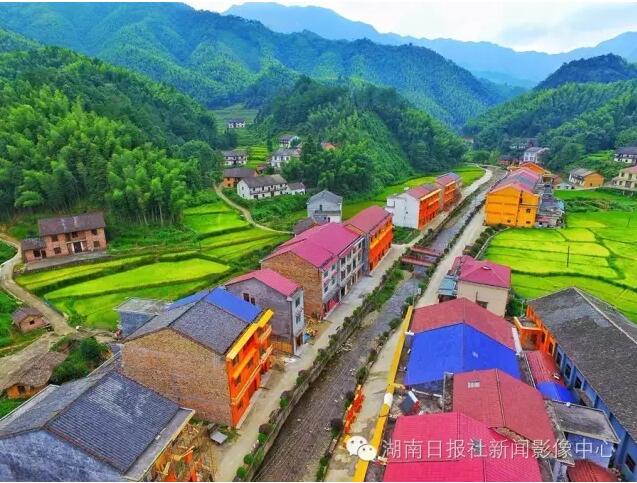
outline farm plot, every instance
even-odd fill
[[[249,226],[249,223],[242,218],[237,212],[231,211],[224,203],[212,203],[185,210],[184,215],[184,224],[196,232],[201,235],[208,235],[219,232],[223,232],[232,229]]]

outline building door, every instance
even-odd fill
[[[73,252],[76,253],[80,253],[83,251],[81,242],[73,242]]]

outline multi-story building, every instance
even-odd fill
[[[627,147],[623,147],[616,150],[614,157],[615,162],[622,162],[631,165],[637,164],[637,146],[629,146]]]
[[[246,127],[246,123],[245,119],[241,118],[237,118],[233,119],[229,119],[227,122],[227,128],[230,129],[244,128]]]
[[[523,162],[530,162],[538,164],[542,164],[543,158],[549,153],[549,149],[544,147],[530,147],[524,151],[523,156]]]
[[[621,169],[617,177],[613,178],[612,183],[614,187],[624,190],[631,191],[637,191],[637,166],[632,166],[627,168]]]
[[[596,171],[583,168],[578,168],[569,172],[569,182],[576,186],[590,188],[602,186],[604,182],[604,177]]]
[[[227,188],[234,188],[238,182],[245,178],[256,177],[256,173],[255,170],[247,168],[235,167],[237,168],[228,168],[223,170],[223,186]]]
[[[296,355],[303,344],[305,324],[303,294],[303,289],[299,284],[270,269],[265,268],[239,276],[225,283],[226,289],[249,303],[273,309],[274,314],[270,322],[272,329],[272,344],[274,349]]]
[[[288,149],[293,147],[297,145],[300,139],[297,135],[293,134],[286,134],[279,137],[279,141],[280,147]]]
[[[308,218],[311,218],[315,223],[320,224],[331,222],[337,223],[341,221],[342,217],[342,197],[326,190],[324,190],[309,198],[307,205],[307,210]]]
[[[401,227],[416,229],[422,229],[432,222],[441,211],[442,207],[443,191],[441,186],[432,184],[425,184],[407,190],[402,193],[388,197],[387,199],[386,210],[392,214],[392,219],[393,225]]]
[[[246,165],[248,158],[246,150],[228,150],[226,151],[222,151],[222,155],[224,159],[224,165],[227,167],[236,167]]]
[[[179,404],[194,409],[200,418],[236,427],[249,407],[252,396],[260,386],[261,377],[271,366],[270,356],[272,352],[270,320],[273,314],[269,308],[264,310],[221,288],[216,288],[191,295],[171,304],[165,311],[149,320],[125,340],[122,351],[122,370],[124,374]]]
[[[452,172],[450,172],[437,177],[435,181],[435,185],[439,186],[441,190],[440,197],[441,195],[441,209],[447,211],[461,199],[461,180],[460,176]]]
[[[298,157],[300,153],[296,149],[286,148],[279,148],[273,152],[269,160],[270,166],[275,169],[281,169],[283,165],[287,164],[293,157]]]
[[[21,241],[21,248],[23,260],[27,263],[53,257],[61,257],[79,253],[106,250],[107,246],[105,235],[105,225],[104,218],[101,212],[73,216],[42,219],[38,221],[39,238],[28,238]]]
[[[281,195],[288,194],[289,188],[287,181],[281,176],[276,174],[274,175],[267,175],[244,178],[237,183],[237,191],[238,195],[245,199],[252,200],[256,200],[275,197]]]
[[[541,183],[541,175],[527,169],[519,169],[512,172],[493,187],[486,196],[485,213],[486,224],[491,225],[503,224],[508,226],[525,227],[531,227],[535,226],[537,213],[540,207],[541,195],[538,190]]]
[[[307,229],[281,245],[261,262],[263,268],[270,268],[303,287],[304,295],[305,314],[311,317],[322,318],[337,305],[359,279],[363,266],[363,250],[364,238],[338,223],[328,223]]]
[[[393,238],[393,227],[391,214],[379,206],[374,205],[359,212],[358,214],[344,222],[345,226],[364,237],[364,249],[363,266],[365,273],[371,272],[380,262],[390,249]]]

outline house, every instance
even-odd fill
[[[300,139],[297,135],[291,134],[286,134],[279,137],[279,143],[281,148],[284,148],[289,149],[297,145]]]
[[[572,190],[576,189],[574,185],[568,182],[561,182],[555,185],[555,190]]]
[[[27,238],[21,242],[22,257],[25,263],[55,257],[61,257],[79,253],[105,250],[107,246],[105,235],[105,224],[102,212],[91,213],[65,217],[57,217],[38,220],[39,238]]]
[[[245,199],[252,200],[257,200],[266,198],[270,198],[286,194],[288,193],[288,182],[281,176],[276,174],[274,175],[267,175],[244,178],[237,183],[237,191],[238,195]]]
[[[30,307],[22,307],[14,311],[11,316],[12,322],[18,329],[21,333],[26,333],[36,329],[44,327],[49,325],[49,323],[42,313],[37,309]]]
[[[498,164],[503,167],[508,167],[516,163],[518,159],[513,156],[509,155],[501,155],[498,159]]]
[[[617,149],[614,156],[614,160],[617,162],[622,162],[631,165],[637,164],[637,146],[627,146],[629,147],[624,147]]]
[[[576,186],[590,188],[602,186],[604,182],[604,177],[596,171],[583,168],[578,168],[569,172],[569,182]]]
[[[540,175],[543,175],[549,172],[545,168],[534,162],[526,161],[521,163],[516,166],[512,166],[510,169],[511,172],[522,169],[526,169],[534,172]]]
[[[270,321],[272,328],[272,343],[273,349],[292,354],[297,354],[304,343],[305,320],[304,315],[303,289],[299,284],[270,269],[265,268],[239,276],[225,283],[225,288],[233,294],[254,305],[258,305],[272,309],[274,313]]]
[[[127,376],[177,403],[195,409],[199,418],[231,426],[237,426],[249,407],[253,395],[260,386],[262,376],[270,369],[272,348],[270,340],[272,311],[252,304],[222,288],[205,290],[176,301],[160,314],[154,317],[127,338],[123,343],[121,370]]]
[[[627,168],[621,169],[617,177],[613,178],[612,182],[613,186],[619,189],[630,191],[637,191],[637,166],[632,166]]]
[[[538,146],[538,142],[537,138],[513,138],[509,144],[509,149],[512,151],[523,151],[529,148],[536,147]]]
[[[434,184],[439,187],[441,191],[440,193],[441,199],[441,209],[447,211],[461,199],[461,180],[460,176],[452,172],[450,172],[437,177]]]
[[[257,176],[255,170],[247,168],[237,167],[239,168],[228,168],[223,170],[223,186],[227,188],[234,188],[238,182],[245,178],[253,177]]]
[[[529,169],[519,169],[510,173],[491,188],[486,197],[485,212],[485,222],[489,225],[504,225],[518,227],[531,227],[535,226],[537,214],[540,208],[541,195],[538,188],[541,183],[541,175]]]
[[[182,433],[187,432],[188,424],[194,413],[115,371],[103,371],[60,386],[50,385],[5,417],[0,422],[0,479],[8,481],[176,481],[177,474],[168,472],[168,461],[185,466],[182,478],[188,479],[188,475],[196,476],[195,469],[178,455],[184,452],[177,443]]]
[[[531,147],[525,150],[523,154],[523,162],[530,162],[538,164],[542,164],[543,159],[549,152],[549,148],[540,147],[534,146],[536,147]]]
[[[460,373],[453,376],[452,389],[452,411],[464,414],[485,424],[491,429],[515,441],[525,440],[530,443],[534,441],[541,441],[554,456],[556,452],[556,441],[552,425],[547,414],[544,401],[538,390],[498,369],[484,370]]]
[[[556,363],[552,356],[543,351],[538,350],[524,351],[524,356],[526,360],[535,386],[545,399],[574,403],[577,401],[566,387]]]
[[[443,290],[439,292],[439,300],[443,301],[459,297],[468,299],[489,310],[495,314],[503,317],[505,315],[511,287],[511,269],[507,266],[484,260],[477,260],[467,254],[456,258],[449,272],[445,277],[450,282],[441,286]]]
[[[11,371],[0,371],[0,395],[4,393],[10,399],[19,399],[31,397],[43,389],[47,384],[52,375],[54,369],[65,360],[66,354],[54,351],[50,351],[25,358],[25,360],[21,361],[16,369]]]
[[[465,414],[457,412],[398,416],[389,443],[387,453],[387,463],[383,478],[387,482],[411,482],[504,481],[542,481],[539,466],[531,451],[515,451],[516,444],[510,439],[497,433],[485,424]]]
[[[230,129],[244,128],[246,127],[246,123],[245,119],[241,118],[236,118],[232,119],[227,120],[227,128]]]
[[[393,227],[391,214],[379,206],[374,205],[360,211],[358,214],[344,222],[344,226],[360,235],[364,237],[363,264],[364,272],[368,274],[376,267],[391,248],[393,237]]]
[[[273,152],[269,160],[270,166],[275,169],[281,169],[283,165],[288,163],[293,157],[297,157],[301,154],[296,149],[284,148],[279,148]]]
[[[635,391],[633,368],[637,355],[637,327],[612,306],[577,288],[569,288],[528,301],[526,316],[518,325],[521,342],[528,344],[535,342],[536,349],[545,351],[554,358],[566,385],[580,402],[589,407],[602,410],[608,417],[619,439],[612,463],[627,481],[637,480],[637,402],[634,397]]]
[[[138,329],[152,318],[162,313],[170,306],[171,302],[161,300],[138,298],[129,298],[115,308],[119,315],[118,329],[121,331],[121,337],[127,337]]]
[[[305,185],[301,182],[291,182],[293,183],[288,183],[288,194],[296,195],[297,194],[305,194],[306,190]]]
[[[342,218],[342,204],[343,198],[327,190],[323,190],[309,198],[307,205],[307,211],[308,217],[312,218],[316,223],[320,224],[333,222],[336,223],[340,222]]]
[[[402,193],[388,197],[385,210],[392,214],[392,221],[394,226],[416,229],[420,230],[424,228],[434,220],[442,210],[442,190],[441,186],[432,184],[424,184],[407,190]]]
[[[337,145],[331,142],[326,141],[322,141],[320,144],[322,149],[325,150],[333,150],[337,149]]]
[[[324,318],[342,299],[351,289],[362,274],[363,262],[363,237],[355,233],[338,223],[328,223],[315,226],[303,232],[281,245],[261,262],[261,267],[271,269],[302,286],[304,293],[304,309],[306,315],[316,318]]]
[[[246,164],[248,159],[247,151],[240,149],[236,149],[234,150],[228,150],[222,151],[222,155],[224,159],[224,165],[227,167],[233,167],[242,166]]]

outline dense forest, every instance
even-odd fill
[[[257,119],[258,127],[269,138],[281,130],[298,132],[304,140],[301,158],[290,162],[284,169],[284,175],[291,181],[301,180],[310,187],[327,188],[348,196],[381,189],[385,185],[394,183],[415,172],[444,170],[457,164],[463,155],[465,148],[461,140],[424,112],[414,109],[392,89],[370,86],[324,85],[305,77],[299,80],[292,89],[283,91],[262,109]],[[339,146],[336,150],[321,150],[320,141],[329,141]]]
[[[620,56],[612,54],[608,54],[587,59],[582,59],[569,62],[564,64],[557,70],[536,86],[536,89],[545,89],[558,87],[567,83],[583,83],[590,82],[607,83],[633,79],[637,78],[637,66],[629,63]]]
[[[346,41],[327,40],[309,32],[286,34],[275,33],[255,21],[203,11],[197,11],[184,4],[35,3],[31,4],[0,4],[0,25],[47,44],[65,46],[147,75],[153,79],[165,82],[190,95],[208,107],[229,105],[238,102],[260,105],[281,88],[292,86],[301,73],[320,80],[357,79],[383,86],[395,87],[400,94],[413,103],[449,125],[460,127],[469,119],[504,99],[505,94],[475,78],[471,73],[427,48],[409,45],[393,46],[376,44],[368,40]]]
[[[0,213],[9,214],[15,210],[69,210],[79,203],[94,207],[107,207],[120,219],[144,223],[176,221],[193,192],[211,184],[220,174],[220,159],[214,148],[229,141],[218,135],[213,116],[195,102],[169,87],[156,84],[138,75],[57,47],[49,47],[26,51],[0,53]]]

